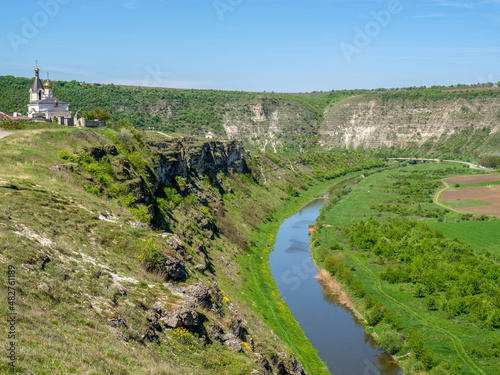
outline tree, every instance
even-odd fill
[[[499,166],[500,164],[500,157],[490,156],[486,156],[479,161],[479,165],[489,168],[493,168]]]
[[[110,120],[111,116],[108,112],[100,108],[96,108],[91,111],[86,113],[85,113],[84,117],[88,120],[92,120],[105,121]]]

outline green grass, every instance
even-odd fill
[[[471,199],[463,199],[463,200],[441,201],[439,202],[445,205],[449,206],[453,208],[463,208],[480,206],[484,206],[491,205],[491,204],[492,203],[479,200]]]
[[[498,181],[484,182],[480,183],[464,184],[459,184],[461,185],[455,188],[465,188],[482,187],[496,185],[500,185],[500,180]]]
[[[496,221],[472,222],[434,222],[429,225],[434,229],[441,230],[448,238],[457,238],[461,241],[470,245],[473,249],[479,253],[486,251],[488,251],[500,258],[500,220],[494,220]]]
[[[341,200],[335,207],[335,212],[342,212],[342,215],[330,214],[328,220],[328,224],[335,226],[342,225],[348,223],[352,220],[359,220],[366,219],[370,217],[390,217],[401,216],[397,213],[381,212],[372,206],[378,204],[385,204],[393,202],[399,199],[399,196],[388,188],[392,185],[392,180],[390,176],[400,171],[415,172],[437,172],[445,170],[448,168],[453,168],[448,175],[439,178],[451,177],[455,175],[458,171],[463,174],[464,170],[458,167],[453,163],[443,162],[439,164],[420,164],[396,170],[389,170],[369,176],[361,181],[353,187],[352,191],[347,198]],[[436,205],[432,201],[431,193],[428,198],[419,204],[423,209],[430,210],[436,209]],[[444,216],[451,219],[457,215],[448,213]],[[410,207],[415,205],[402,203],[401,205]],[[410,203],[412,201],[410,196]]]

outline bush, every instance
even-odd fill
[[[141,247],[141,251],[140,255],[136,257],[139,261],[143,263],[146,269],[149,271],[161,268],[165,257],[161,250],[161,247],[155,244],[152,236],[145,244],[145,245]]]
[[[363,284],[358,280],[353,280],[349,285],[355,296],[360,298],[365,296],[365,292]]]
[[[368,311],[365,315],[367,323],[371,326],[374,326],[380,322],[384,317],[383,307],[379,304],[376,304],[373,308]]]
[[[433,355],[431,351],[427,345],[422,334],[417,331],[413,330],[408,333],[407,341],[409,346],[415,354],[416,359],[418,359],[424,365],[427,370],[431,369],[435,365],[435,360]]]
[[[433,368],[429,373],[429,375],[447,375],[450,373],[446,369],[440,366]]]
[[[335,253],[327,256],[324,261],[325,268],[333,275],[335,275],[341,273],[344,269],[345,268],[344,263],[345,256],[341,253],[337,252]]]
[[[404,374],[418,374],[425,371],[425,367],[421,362],[416,359],[412,357],[409,358],[404,360],[400,362],[401,369],[403,370]]]
[[[152,218],[150,214],[148,212],[148,207],[142,206],[139,206],[135,207],[129,207],[128,209],[134,216],[134,217],[142,223],[148,223]]]
[[[401,350],[402,346],[402,339],[401,335],[397,332],[391,329],[385,329],[380,335],[378,341],[379,346],[389,354],[393,355]]]
[[[79,160],[77,156],[70,153],[67,151],[63,150],[59,152],[58,156],[62,159],[70,162],[77,163],[78,163]]]

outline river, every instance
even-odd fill
[[[320,212],[323,200],[315,200],[294,215],[285,220],[279,229],[273,251],[270,255],[270,268],[277,286],[283,298],[313,346],[317,349],[321,359],[326,362],[331,373],[341,375],[398,375],[403,374],[391,357],[376,347],[371,336],[366,334],[363,327],[356,319],[353,313],[338,303],[335,297],[327,292],[326,288],[318,279],[314,278],[318,273],[312,262],[309,249],[308,225],[313,225]]]

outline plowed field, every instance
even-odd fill
[[[475,214],[483,214],[495,216],[500,216],[500,185],[464,188],[451,188],[442,193],[441,198],[443,202],[467,200],[477,200],[489,203],[489,205],[480,205],[472,207],[464,207],[460,208],[460,211]],[[450,178],[445,180],[450,186],[457,182],[460,184],[470,184],[500,181],[500,175],[477,175],[475,176],[463,176]]]

